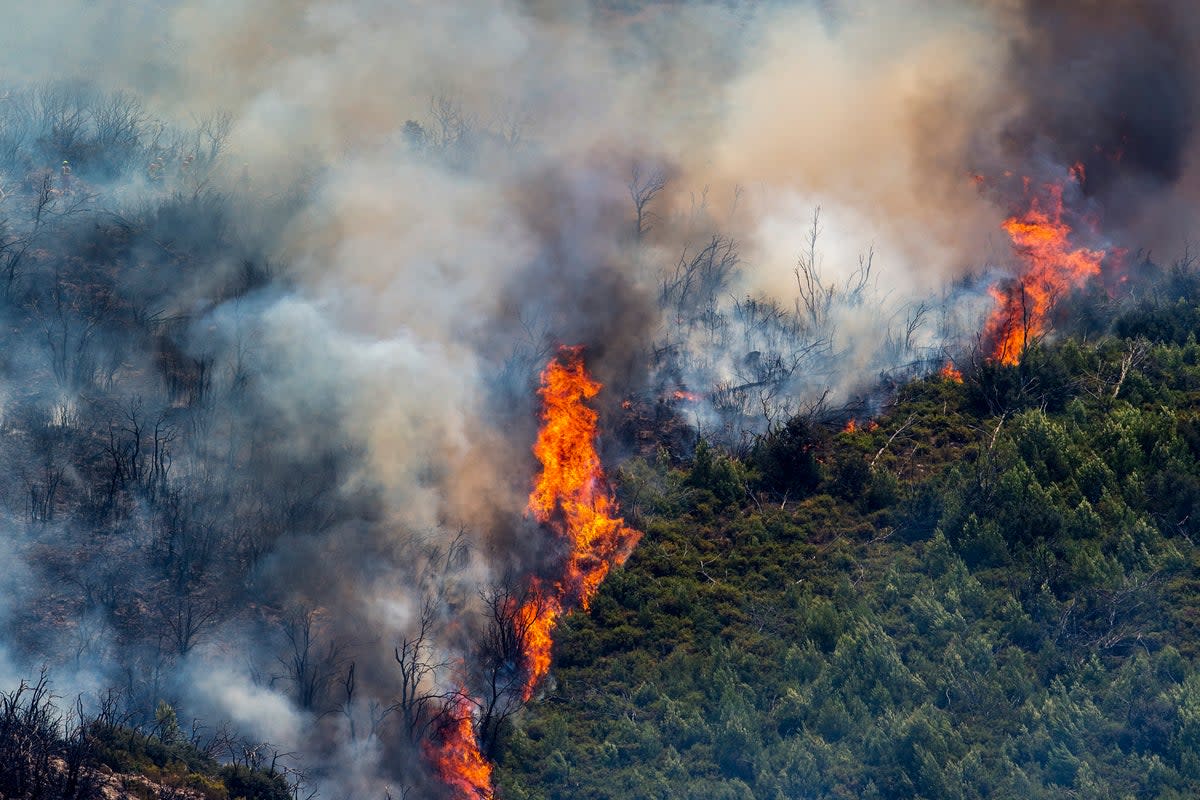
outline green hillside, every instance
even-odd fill
[[[1200,475],[1200,348],[1193,335],[1197,295],[1195,274],[1178,268],[1148,297],[1117,313],[1116,336],[1071,339],[1029,351],[1020,367],[968,365],[963,384],[933,376],[900,389],[876,420],[848,432],[795,419],[737,459],[700,443],[690,464],[673,463],[669,453],[625,464],[618,477],[623,508],[647,534],[626,567],[610,577],[590,612],[572,615],[558,631],[553,682],[510,728],[499,762],[499,785],[506,800],[577,798],[783,798],[1192,797],[1200,795],[1199,581]]]

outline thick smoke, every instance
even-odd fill
[[[3,297],[4,574],[0,576],[0,679],[50,662],[62,689],[121,687],[132,710],[146,714],[161,699],[297,754],[313,785],[332,796],[380,795],[429,781],[399,698],[396,648],[418,643],[421,695],[432,698],[478,670],[489,596],[543,563],[547,542],[523,512],[535,465],[536,375],[560,343],[585,344],[610,424],[624,402],[670,409],[674,391],[691,393],[687,414],[707,435],[740,445],[796,412],[823,414],[868,396],[881,378],[920,375],[971,342],[989,300],[971,274],[1012,260],[998,225],[1020,194],[980,190],[972,175],[1052,176],[1083,160],[1088,200],[1130,245],[1174,246],[1179,230],[1165,203],[1194,194],[1194,25],[1181,2],[671,3],[177,0],[169,3],[71,2],[9,8],[0,38],[0,287]]]
[[[1026,4],[1022,11],[1024,33],[1012,43],[1009,81],[1021,100],[1018,112],[1003,130],[1006,154],[1031,170],[1037,157],[1063,164],[1084,163],[1088,168],[1085,192],[1102,198],[1111,218],[1134,213],[1141,192],[1179,181],[1187,169],[1197,118],[1196,54],[1197,24],[1191,4],[1159,0],[1148,2],[1058,0]]]

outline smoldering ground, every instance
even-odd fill
[[[188,715],[233,720],[246,732],[297,754],[314,782],[336,796],[424,782],[418,747],[399,722],[396,647],[421,635],[422,693],[453,690],[459,663],[477,661],[488,588],[539,563],[548,542],[523,513],[532,474],[537,373],[561,342],[586,344],[609,412],[625,397],[686,389],[701,395],[694,421],[714,438],[752,435],[794,413],[869,391],[880,373],[915,374],[971,340],[989,300],[963,275],[1013,262],[997,224],[1020,198],[979,192],[970,174],[1089,165],[1088,194],[1130,246],[1176,247],[1185,214],[1140,211],[1194,206],[1193,27],[1180,3],[852,2],[833,4],[646,3],[630,11],[595,3],[196,2],[11,4],[0,40],[0,168],[4,193],[6,544],[3,656],[17,670],[52,661],[64,688],[121,685],[135,710],[169,699]]]

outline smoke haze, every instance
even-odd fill
[[[1100,213],[1106,243],[1177,251],[1195,187],[1196,15],[1185,2],[978,2],[652,3],[382,0],[7,3],[0,41],[0,212],[9,242],[32,242],[5,301],[5,453],[12,471],[0,550],[0,680],[49,661],[59,681],[88,689],[119,684],[140,709],[166,698],[198,717],[233,720],[245,734],[301,754],[314,786],[339,797],[428,782],[416,748],[382,712],[396,697],[395,649],[434,608],[429,663],[471,661],[484,623],[481,590],[539,565],[547,544],[523,512],[535,464],[536,374],[559,343],[585,344],[609,420],[625,397],[657,399],[675,388],[704,394],[690,415],[706,435],[739,442],[792,414],[869,395],[881,374],[916,375],[970,344],[990,303],[979,275],[1013,268],[999,222],[1024,200],[1001,176],[1054,179],[1079,160],[1087,166],[1081,212]],[[103,107],[116,92],[145,109],[133,133],[72,149],[60,133],[74,109]],[[104,520],[104,539],[78,564],[45,553],[92,530],[77,506]],[[138,607],[161,604],[165,642],[133,624]],[[47,229],[31,213],[46,174],[56,188]],[[61,270],[80,255],[105,268],[65,286]],[[171,457],[142,465],[158,424]],[[431,690],[453,689],[449,665],[425,676]],[[338,689],[353,663],[358,693]],[[314,663],[295,666],[301,640]]]

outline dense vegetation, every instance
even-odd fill
[[[626,464],[620,476],[623,506],[647,534],[626,568],[611,576],[589,614],[573,614],[559,630],[554,684],[511,726],[499,769],[504,798],[780,798],[1193,797],[1200,793],[1200,682],[1197,615],[1200,508],[1200,349],[1193,324],[1200,299],[1195,273],[1185,264],[1161,276],[1147,294],[1098,311],[1112,322],[1108,336],[1076,336],[1030,350],[1018,368],[976,360],[961,383],[935,376],[900,388],[874,423],[849,431],[796,419],[736,457],[699,443],[689,463],[676,463],[668,453]]]

